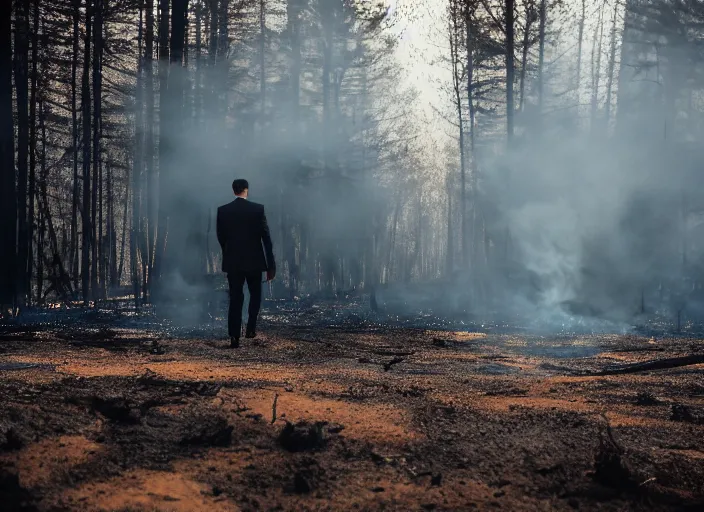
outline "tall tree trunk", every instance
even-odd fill
[[[446,252],[446,275],[451,276],[453,271],[454,263],[454,239],[452,227],[452,220],[453,216],[452,201],[453,190],[451,185],[453,181],[451,176],[447,176],[446,179],[447,205],[447,239]]]
[[[466,171],[465,140],[461,92],[460,59],[459,51],[460,45],[460,27],[459,23],[461,14],[459,11],[459,5],[453,7],[450,32],[450,46],[452,63],[453,81],[454,90],[459,132],[460,168],[460,205],[461,255],[463,268],[468,267],[468,259],[466,211]]]
[[[41,171],[41,176],[39,182],[39,194],[38,199],[39,207],[42,211],[42,218],[48,231],[52,266],[57,268],[55,285],[58,296],[63,296],[62,290],[65,292],[63,280],[63,267],[60,257],[60,251],[58,239],[49,208],[48,195],[48,173],[46,153],[47,140],[46,119],[46,105],[43,91],[39,98],[39,125],[42,136]],[[40,258],[44,258],[44,226],[42,226],[42,241],[40,253]],[[43,270],[39,270],[38,288],[40,293],[42,289]]]
[[[46,237],[47,218],[49,214],[46,193],[47,170],[46,153],[46,130],[44,100],[44,91],[39,97],[39,120],[42,144],[41,157],[41,169],[39,183],[39,189],[37,192],[37,201],[39,206],[40,218],[40,223],[38,251],[37,281],[37,302],[42,305],[44,301],[44,269]]]
[[[163,125],[162,140],[167,143],[160,155],[163,160],[160,175],[159,223],[160,237],[158,252],[162,254],[160,273],[154,277],[160,281],[173,271],[183,271],[183,263],[189,248],[184,242],[185,238],[194,222],[192,217],[185,216],[185,210],[177,206],[181,195],[186,192],[184,178],[179,172],[174,159],[178,148],[178,140],[183,128],[183,97],[185,72],[183,66],[185,29],[188,6],[188,0],[172,0],[171,15],[171,32],[169,42],[169,69],[165,97],[168,113],[168,117],[162,112],[162,120],[167,119],[167,124]],[[161,290],[154,289],[151,293],[157,293]],[[192,211],[188,215],[197,213]]]
[[[159,127],[159,177],[158,194],[157,233],[154,250],[154,260],[153,273],[148,276],[149,282],[145,284],[146,288],[145,299],[153,292],[153,288],[157,286],[157,282],[161,276],[163,264],[167,230],[168,229],[166,216],[165,203],[167,197],[168,181],[168,167],[170,116],[170,110],[168,88],[169,60],[169,0],[159,0],[159,79],[160,83],[159,90],[159,110],[160,114]]]
[[[608,127],[611,115],[612,89],[614,79],[614,75],[616,54],[617,32],[618,9],[619,5],[619,2],[614,2],[614,8],[612,22],[610,47],[606,93],[606,99],[604,123],[606,131],[603,133],[608,133]]]
[[[117,234],[115,226],[115,209],[114,190],[112,166],[106,162],[107,170],[107,180],[106,184],[107,200],[107,210],[106,229],[108,240],[108,261],[109,291],[115,289],[119,284],[118,280],[117,257]]]
[[[30,140],[29,157],[30,161],[29,166],[29,188],[28,195],[29,203],[28,216],[29,220],[28,225],[28,250],[27,281],[26,288],[28,292],[28,296],[31,298],[34,251],[33,245],[34,233],[35,205],[36,181],[36,147],[37,143],[36,122],[36,113],[38,70],[39,16],[40,12],[39,5],[39,0],[34,0],[33,5],[32,58],[31,87],[30,94]]]
[[[217,18],[218,27],[217,32],[218,41],[217,42],[217,53],[218,61],[222,63],[221,72],[226,73],[227,67],[224,65],[226,60],[229,49],[229,13],[229,8],[230,0],[220,0],[219,11]],[[225,84],[223,81],[223,87]]]
[[[45,259],[44,251],[46,227],[46,221],[43,208],[38,209],[39,224],[38,235],[37,260],[36,289],[36,300],[37,304],[42,305],[43,301],[44,275],[44,257]]]
[[[220,11],[219,6],[219,0],[210,0],[210,8],[208,58],[209,63],[208,82],[208,106],[211,116],[216,116],[218,111],[218,99],[219,89],[217,85],[217,77],[216,66],[218,62],[218,45],[219,15]],[[209,127],[207,123],[204,129],[208,130]]]
[[[1,1],[0,6],[0,217],[2,221],[0,225],[0,305],[13,304],[15,297],[16,239],[17,201],[17,194],[15,176],[14,140],[14,121],[12,103],[13,94],[12,89],[12,39],[11,35],[12,3],[8,1]]]
[[[28,259],[28,229],[27,206],[29,128],[28,106],[29,108],[28,91],[29,22],[29,1],[23,0],[15,0],[15,40],[14,49],[15,83],[17,106],[17,189],[18,229],[16,274],[18,299],[22,305],[28,300],[27,277]]]
[[[194,101],[194,113],[198,126],[202,121],[203,98],[202,95],[202,57],[203,35],[203,0],[196,0],[195,10],[196,22],[196,39],[195,43],[196,47],[196,62],[195,81],[194,86],[195,90]]]
[[[78,125],[77,92],[78,87],[77,80],[77,71],[79,55],[79,47],[80,33],[79,29],[80,15],[80,0],[73,0],[73,6],[72,14],[73,24],[73,48],[71,68],[71,104],[72,126],[73,179],[72,206],[70,237],[71,237],[69,266],[71,274],[74,280],[74,289],[78,290],[79,268],[78,245],[78,222],[79,192],[79,177],[78,164],[79,160],[78,147]]]
[[[471,155],[473,164],[470,173],[470,192],[472,203],[472,236],[467,240],[472,242],[470,251],[473,270],[476,274],[476,259],[475,255],[477,246],[476,235],[477,193],[478,171],[478,167],[475,149],[475,143],[476,139],[475,132],[475,116],[476,116],[473,91],[474,87],[474,46],[475,44],[473,30],[473,13],[468,3],[465,15],[467,47],[467,85],[469,120],[469,134]]]
[[[301,24],[301,18],[303,7],[303,0],[288,0],[287,5],[288,34],[290,38],[291,50],[291,67],[290,71],[291,95],[291,117],[293,125],[293,132],[296,133],[299,125],[300,107],[301,44],[300,34]],[[294,222],[293,205],[289,204],[282,211],[283,249],[287,260],[290,280],[289,285],[291,296],[295,296],[298,292],[298,288],[300,276],[300,257],[297,263],[295,241],[293,234]],[[298,174],[301,162],[300,154],[296,154],[293,166],[294,175]],[[281,190],[283,205],[288,203],[289,191],[287,186]]]
[[[146,4],[147,36],[147,49],[142,54],[144,9],[144,4],[140,4],[140,10],[138,30],[138,45],[139,53],[137,69],[136,96],[137,107],[135,121],[135,150],[132,160],[131,187],[126,185],[125,198],[125,206],[123,218],[123,231],[122,254],[118,275],[121,275],[124,258],[124,243],[128,220],[127,215],[127,207],[130,197],[130,187],[132,200],[131,213],[129,250],[130,266],[130,281],[135,303],[135,309],[139,309],[140,299],[140,276],[138,270],[138,245],[141,244],[141,252],[143,268],[149,265],[149,257],[151,244],[148,250],[145,243],[146,235],[141,228],[141,192],[143,160],[144,154],[150,154],[149,141],[154,142],[149,133],[153,128],[150,119],[149,97],[152,97],[151,120],[153,122],[153,89],[149,87],[149,78],[143,90],[143,76],[147,76],[151,79],[151,60],[153,48],[153,0],[147,0]],[[147,211],[152,200],[149,194],[153,182],[148,160],[146,164],[147,180],[147,195],[145,199]],[[147,96],[147,125],[145,130],[142,117],[143,96]],[[148,219],[146,225],[146,231],[150,231],[153,227]]]
[[[175,66],[180,67],[183,65],[185,32],[188,8],[188,0],[172,0],[172,11],[170,49],[170,63]],[[181,80],[180,73],[176,78],[180,86]],[[177,96],[173,99],[178,100],[181,98]]]
[[[333,119],[332,112],[334,105],[332,98],[333,48],[335,40],[335,29],[334,25],[336,4],[327,1],[322,7],[321,20],[323,36],[321,41],[323,49],[322,90],[323,96],[322,100],[323,116],[323,166],[325,175],[330,176],[338,170],[332,149],[334,140]],[[333,244],[331,240],[326,240],[321,256],[321,264],[323,272],[323,281],[326,286],[326,292],[331,295],[333,291],[332,287],[335,275],[335,266],[334,262],[337,256],[332,248]],[[335,179],[334,186],[339,185]],[[336,192],[328,191],[328,193],[336,194]]]
[[[218,0],[220,1],[217,19],[217,31],[215,32],[217,39],[217,64],[213,70],[213,87],[216,92],[215,115],[219,118],[216,127],[220,129],[224,128],[224,123],[225,117],[224,112],[227,108],[226,94],[228,81],[229,64],[228,63],[229,41],[229,10],[230,0]]]
[[[506,8],[505,12],[506,26],[506,107],[507,131],[507,141],[510,148],[512,145],[514,134],[514,53],[514,0],[506,0],[505,4]]]
[[[91,275],[90,251],[93,244],[90,209],[91,191],[90,169],[91,161],[91,117],[90,84],[91,42],[91,32],[92,26],[91,19],[92,11],[91,0],[86,0],[86,18],[84,44],[84,56],[82,80],[82,118],[83,128],[82,133],[83,155],[83,186],[82,219],[82,256],[81,260],[82,288],[83,301],[87,304],[91,297],[90,293]],[[95,267],[91,270],[95,273]]]
[[[603,36],[603,18],[604,4],[602,4],[599,14],[598,22],[595,31],[592,52],[592,57],[591,61],[592,67],[591,71],[592,89],[591,105],[590,126],[592,136],[596,135],[597,129],[598,100],[601,72],[601,59]]]
[[[98,215],[99,201],[98,195],[102,196],[102,180],[100,175],[101,157],[101,142],[100,138],[102,119],[102,80],[101,76],[102,68],[102,24],[103,0],[94,0],[93,54],[92,67],[93,74],[92,81],[94,106],[93,111],[93,181],[91,205],[91,220],[93,229],[92,240],[92,272],[91,286],[94,299],[102,298],[101,285],[105,280],[101,273],[103,258],[102,222]]]
[[[131,189],[130,185],[131,181],[131,176],[129,172],[129,166],[126,166],[128,170],[127,171],[124,196],[122,220],[122,228],[119,263],[117,270],[117,277],[116,281],[118,286],[121,284],[124,267],[125,253],[127,233],[129,224],[128,223],[128,213],[129,201],[131,193]],[[132,288],[137,298],[139,291],[139,286]]]
[[[137,109],[135,119],[135,150],[132,156],[132,168],[130,184],[125,189],[131,189],[132,203],[130,230],[130,281],[134,295],[135,307],[139,307],[140,292],[145,297],[147,292],[146,288],[148,268],[151,264],[151,251],[154,229],[155,216],[151,217],[150,208],[157,203],[151,193],[154,180],[153,132],[154,128],[153,53],[153,44],[154,4],[153,0],[148,0],[140,4],[138,32],[138,52],[136,88],[136,97]],[[126,215],[123,222],[123,256],[124,254],[124,240],[127,222]],[[142,281],[138,272],[138,261],[141,257]],[[145,51],[145,17],[146,21],[146,37],[148,43]],[[129,195],[126,191],[125,208],[129,200]],[[143,196],[143,189],[147,194]]]
[[[542,125],[542,117],[544,101],[544,65],[545,43],[546,22],[547,22],[546,0],[540,0],[539,25],[539,53],[538,76],[538,122],[541,127]]]
[[[144,88],[143,92],[145,101],[146,121],[144,128],[144,140],[143,149],[144,171],[146,175],[146,192],[144,199],[146,218],[145,229],[140,230],[141,218],[141,213],[137,216],[136,234],[138,233],[140,245],[142,249],[143,279],[143,293],[146,298],[148,291],[148,283],[151,278],[154,262],[157,226],[156,172],[154,162],[154,81],[153,75],[154,35],[154,0],[146,0],[146,14],[145,18],[146,26],[144,42],[145,42],[143,64]],[[141,200],[141,171],[133,179],[133,192],[137,197],[137,203],[138,207]]]
[[[527,65],[530,42],[530,34],[534,19],[534,1],[531,0],[525,3],[525,21],[522,48],[521,70],[519,80],[519,111],[523,112],[525,101],[525,85],[527,70]]]
[[[578,45],[576,69],[576,82],[575,87],[578,93],[581,89],[581,70],[582,64],[583,44],[583,40],[584,30],[586,18],[586,4],[587,0],[581,0],[581,13],[579,25],[578,30]]]
[[[400,196],[394,208],[393,222],[392,220],[391,232],[389,238],[389,246],[387,262],[387,282],[392,278],[395,266],[395,255],[397,234],[400,215],[402,208],[402,201]]]

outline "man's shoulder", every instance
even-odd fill
[[[233,206],[235,201],[232,201],[228,203],[220,206],[216,209],[219,211],[224,211],[229,209]]]
[[[264,205],[262,204],[250,201],[248,201],[248,203],[251,209],[262,210],[264,210]]]

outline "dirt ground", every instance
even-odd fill
[[[253,510],[614,510],[704,510],[704,365],[612,376],[591,376],[584,373],[615,365],[704,352],[704,342],[695,339],[624,336],[538,336],[373,328],[294,327],[270,324],[256,340],[245,340],[237,351],[215,337],[165,337],[149,330],[105,326],[97,328],[18,329],[0,334],[0,506],[1,510],[220,511]]]

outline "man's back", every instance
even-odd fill
[[[223,271],[228,273],[233,272],[262,272],[274,268],[272,244],[263,205],[251,202],[242,198],[238,198],[231,202],[218,208],[217,219],[217,236],[223,252]]]

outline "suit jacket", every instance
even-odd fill
[[[227,273],[236,272],[275,271],[276,267],[273,252],[272,242],[263,205],[239,198],[228,204],[218,208],[216,227],[217,237],[223,252],[222,270]]]

